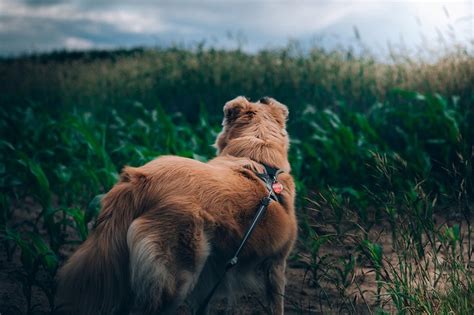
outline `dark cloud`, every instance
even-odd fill
[[[23,0],[22,2],[25,4],[32,6],[44,6],[58,4],[65,2],[61,0]]]
[[[340,1],[211,1],[133,1],[75,0],[69,1],[47,0],[23,0],[15,2],[0,2],[0,54],[11,54],[34,50],[45,51],[53,49],[86,49],[96,47],[128,47],[136,45],[169,45],[173,43],[189,44],[205,40],[208,45],[228,48],[243,44],[243,48],[250,51],[283,45],[290,39],[296,39],[307,45],[315,42],[326,47],[360,45],[353,34],[355,25],[364,45],[372,48],[385,47],[387,42],[405,41],[408,46],[420,43],[420,33],[430,36],[434,34],[437,26],[441,29],[451,23],[461,41],[472,38],[472,34],[466,34],[466,24],[472,28],[472,17],[457,24],[452,22],[460,18],[469,6],[469,1],[446,4],[451,21],[445,16],[442,3],[377,2],[359,1],[352,2]]]

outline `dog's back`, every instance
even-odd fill
[[[216,223],[203,208],[219,205],[215,209],[220,213],[228,212],[229,205],[221,205],[232,190],[227,183],[235,173],[226,167],[214,167],[194,160],[177,157],[164,156],[138,168],[125,167],[120,180],[107,194],[102,201],[102,208],[94,229],[89,237],[70,258],[59,273],[58,299],[58,313],[77,314],[110,314],[126,312],[131,304],[143,305],[146,311],[160,309],[167,299],[179,294],[183,295],[178,300],[182,301],[185,297],[181,292],[187,292],[188,287],[196,283],[198,275],[206,260],[210,250],[210,246],[205,231],[205,222],[211,225]],[[129,299],[134,294],[135,302]]]
[[[125,167],[121,179],[104,198],[101,211],[94,230],[86,241],[69,260],[59,273],[59,286],[58,290],[60,310],[70,314],[127,314],[133,304],[133,311],[144,313],[173,312],[186,298],[201,279],[201,271],[205,269],[204,277],[210,264],[225,261],[225,257],[230,257],[241,239],[259,203],[268,193],[267,188],[251,169],[262,160],[285,171],[278,179],[285,188],[280,195],[280,202],[270,202],[266,215],[255,230],[241,254],[241,262],[236,270],[245,273],[255,267],[261,268],[265,277],[264,284],[271,309],[278,313],[283,313],[283,304],[285,260],[295,241],[297,227],[293,204],[295,191],[287,160],[288,138],[284,129],[287,110],[285,106],[267,98],[265,105],[252,104],[241,97],[226,104],[224,128],[216,143],[221,155],[208,163],[173,156],[161,157],[138,168]],[[237,130],[231,129],[235,121]]]

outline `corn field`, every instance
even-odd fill
[[[299,240],[289,262],[290,269],[302,277],[290,277],[286,310],[288,314],[474,314],[474,237],[472,229],[474,204],[474,59],[467,49],[460,47],[433,62],[410,58],[397,58],[388,63],[381,63],[368,56],[356,57],[348,51],[325,51],[317,47],[305,53],[291,47],[248,54],[239,50],[229,51],[195,48],[144,49],[41,54],[0,60],[0,205],[0,267],[0,314],[48,314],[55,309],[55,277],[57,270],[78,244],[86,239],[100,208],[100,199],[114,184],[122,167],[126,165],[139,166],[162,154],[173,154],[205,161],[216,155],[213,144],[220,127],[224,102],[240,94],[255,99],[268,94],[289,106],[290,113],[288,128],[291,139],[290,160],[298,191]]]

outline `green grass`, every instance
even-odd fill
[[[240,51],[186,50],[175,49],[40,55],[0,61],[0,73],[4,79],[0,88],[0,189],[2,243],[9,261],[18,261],[18,281],[22,286],[27,306],[16,305],[18,312],[34,313],[33,288],[40,288],[47,298],[50,309],[54,307],[54,275],[64,258],[64,249],[85,239],[98,211],[100,196],[111,188],[124,164],[138,166],[162,154],[175,154],[204,161],[216,155],[212,144],[219,130],[223,103],[239,94],[257,97],[270,94],[290,107],[289,132],[292,138],[290,158],[298,190],[297,206],[300,223],[300,242],[294,257],[305,265],[311,277],[311,283],[321,294],[314,298],[325,310],[358,312],[361,308],[374,313],[393,312],[403,314],[471,314],[474,310],[473,254],[472,239],[474,115],[474,58],[461,48],[430,64],[417,60],[397,60],[390,64],[381,64],[368,57],[354,58],[349,52],[325,52],[317,48],[305,55],[293,47],[285,49],[248,55]],[[42,210],[30,213],[34,218],[25,219],[18,213],[23,203],[31,199]],[[335,302],[320,298],[330,288],[339,293]]]

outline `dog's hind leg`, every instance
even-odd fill
[[[286,278],[285,277],[285,270],[286,264],[285,259],[278,260],[270,262],[267,267],[267,273],[265,277],[266,295],[269,308],[271,314],[284,314],[284,299]]]
[[[195,284],[203,266],[209,254],[209,246],[204,230],[202,220],[186,213],[178,215],[176,211],[162,210],[147,214],[133,221],[128,231],[127,239],[130,255],[130,281],[135,300],[135,305],[134,309],[143,313],[166,313],[173,314],[181,304]]]

